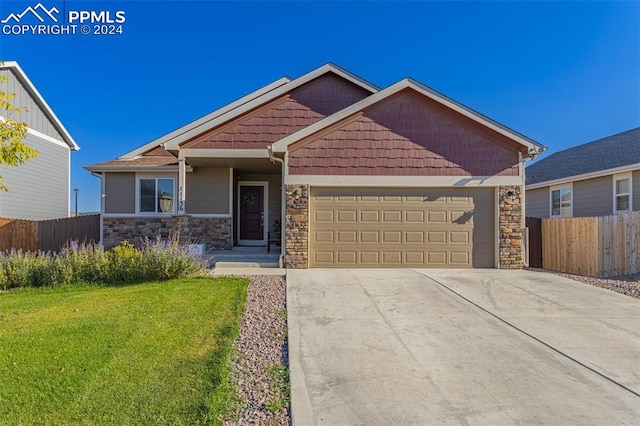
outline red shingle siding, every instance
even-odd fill
[[[327,116],[347,107],[361,100],[370,95],[370,93],[364,89],[335,75],[330,73],[323,76],[292,91],[290,94],[293,99],[300,104],[324,116]]]
[[[318,121],[326,116],[346,107],[366,97],[369,93],[363,89],[334,75],[330,74],[318,78],[265,105],[254,110],[183,145],[190,148],[226,149],[264,149],[268,145]]]
[[[392,175],[425,176],[514,176],[518,174],[518,151],[489,130],[485,131],[471,124],[454,112],[424,100],[413,94],[404,92],[372,108],[355,120],[346,121],[344,125],[325,134],[320,134],[314,139],[302,141],[291,147],[289,158],[289,173],[301,175]]]

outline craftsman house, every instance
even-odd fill
[[[473,267],[520,268],[523,264],[522,230],[523,226],[522,195],[524,188],[524,161],[544,149],[541,145],[409,78],[382,89],[330,63],[296,79],[282,78],[214,112],[111,161],[85,167],[102,177],[102,239],[107,248],[125,239],[134,241],[144,236],[166,235],[172,230],[178,230],[182,238],[205,243],[207,247],[228,250],[239,245],[266,245],[270,238],[281,239],[281,263],[288,268],[327,267]]]

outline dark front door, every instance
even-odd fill
[[[264,240],[264,187],[260,186],[240,186],[240,210],[239,208],[240,221],[239,240]]]

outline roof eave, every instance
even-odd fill
[[[3,65],[0,65],[0,69],[12,69],[16,71],[16,75],[30,92],[35,99],[40,103],[58,131],[62,135],[64,142],[68,144],[71,150],[78,151],[80,148],[68,131],[48,104],[24,71],[16,61],[3,61]]]
[[[158,172],[177,172],[179,165],[165,165],[161,166],[147,165],[148,166],[141,165],[123,166],[125,165],[110,166],[91,165],[82,167],[89,172],[101,173],[108,172],[151,172],[149,171]],[[188,172],[192,172],[193,168],[187,164],[184,169]]]
[[[550,186],[560,185],[566,183],[589,179],[615,174],[628,172],[635,170],[640,170],[640,163],[634,163],[628,165],[591,172],[543,181],[532,184],[528,184],[524,187],[528,190],[537,189]]]
[[[276,89],[292,81],[287,77],[283,77],[220,108],[200,118],[185,125],[123,155],[118,158],[124,159],[133,158],[143,154],[147,151],[159,146],[163,146],[168,151],[177,151],[178,148],[177,143],[171,143],[186,133],[207,125],[210,122],[230,112],[255,99],[259,98]]]
[[[307,82],[327,73],[332,72],[359,86],[372,93],[378,92],[380,88],[350,72],[332,63],[328,63],[304,75],[293,80],[288,77],[283,77],[243,97],[196,120],[119,157],[121,159],[135,158],[156,147],[161,146],[166,150],[177,156],[180,144],[191,138],[216,127],[221,124],[234,118],[243,113],[298,87]]]

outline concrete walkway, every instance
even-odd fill
[[[423,424],[502,424],[525,423],[564,424],[637,424],[640,412],[640,300],[540,272],[485,270],[325,270],[288,270],[287,278],[292,406],[293,425],[327,424],[354,425]]]

